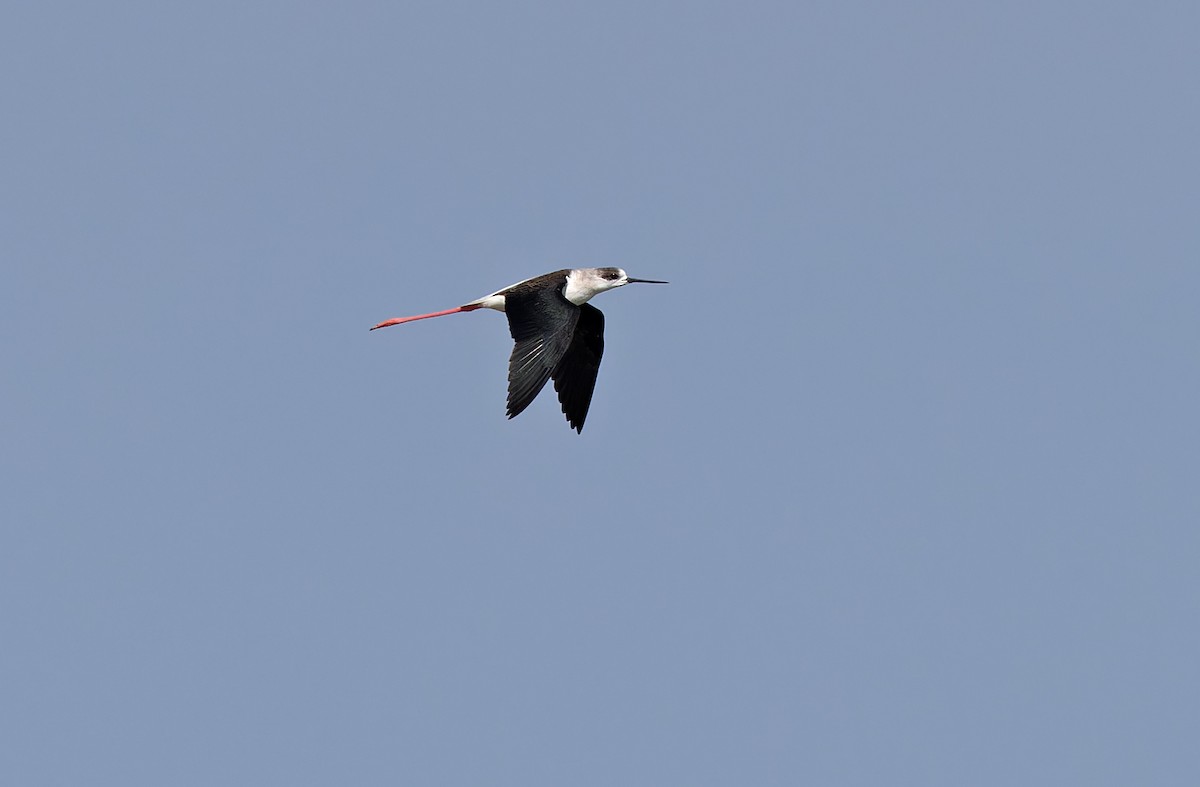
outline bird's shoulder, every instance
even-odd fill
[[[561,294],[563,289],[566,285],[570,269],[563,269],[528,279],[513,285],[497,293],[506,297],[529,297],[557,293]]]

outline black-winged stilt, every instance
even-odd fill
[[[458,307],[432,313],[390,319],[373,326],[372,330],[412,321],[487,308],[506,312],[514,345],[509,364],[507,414],[510,419],[521,413],[535,398],[551,377],[564,413],[571,427],[581,433],[590,404],[603,351],[604,318],[602,312],[586,302],[599,293],[631,283],[664,284],[668,282],[630,278],[621,268],[598,268],[564,269],[525,280]]]

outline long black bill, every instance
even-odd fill
[[[640,283],[663,284],[668,284],[669,282],[664,281],[652,280],[648,280],[633,278],[627,278],[628,283]]]

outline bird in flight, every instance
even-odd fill
[[[373,326],[373,330],[412,321],[487,308],[505,312],[515,345],[509,361],[507,415],[511,419],[527,408],[551,378],[570,428],[581,433],[588,412],[603,351],[604,314],[587,302],[596,294],[632,283],[664,284],[668,282],[631,278],[619,267],[594,268],[565,269],[524,280],[458,307],[431,313],[390,319]]]

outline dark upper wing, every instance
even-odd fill
[[[603,352],[604,317],[601,311],[589,304],[580,306],[580,312],[571,343],[552,373],[562,410],[572,428],[581,433],[589,408]]]
[[[568,301],[557,286],[521,292],[511,292],[505,295],[505,310],[515,345],[510,358],[507,412],[509,418],[515,417],[529,405],[544,386],[570,346],[582,310]]]

